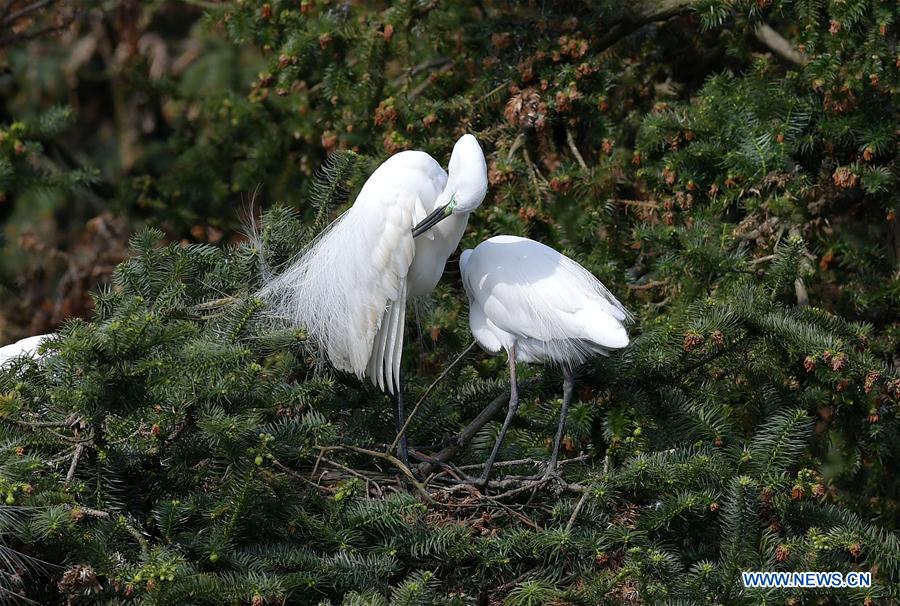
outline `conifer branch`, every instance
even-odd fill
[[[136,541],[140,547],[143,557],[147,557],[149,553],[149,543],[145,536],[136,528],[125,521],[124,517],[119,514],[117,523],[123,527]],[[108,512],[79,505],[70,505],[66,508],[71,511],[80,513],[95,518],[109,520],[114,519],[114,515]]]

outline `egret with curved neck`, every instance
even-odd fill
[[[287,270],[264,285],[259,294],[274,315],[303,328],[337,369],[368,377],[378,388],[394,397],[394,420],[398,433],[405,420],[401,380],[401,360],[407,299],[429,294],[439,281],[448,257],[456,249],[465,229],[469,214],[479,207],[487,192],[487,171],[484,155],[476,138],[468,133],[455,142],[447,173],[431,155],[420,151],[406,151],[396,154],[380,165],[365,183],[351,208],[319,235]],[[406,436],[399,442],[399,454],[404,463],[408,461]]]

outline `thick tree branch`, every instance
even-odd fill
[[[691,12],[698,3],[698,0],[642,0],[634,3],[622,3],[622,9],[614,15],[607,17],[606,22],[610,24],[607,32],[599,41],[598,48],[606,48],[634,31],[647,24],[670,19]]]
[[[808,60],[806,55],[795,49],[792,44],[769,25],[762,23],[757,26],[754,32],[757,39],[782,58],[797,65],[805,65]]]
[[[442,463],[447,463],[474,438],[478,431],[492,419],[508,403],[510,395],[508,390],[497,397],[480,412],[478,416],[463,429],[450,444],[434,455],[433,460]],[[418,470],[421,477],[425,477],[438,467],[437,463],[425,462],[419,465]]]

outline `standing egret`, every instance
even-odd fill
[[[352,207],[320,234],[287,270],[264,285],[259,294],[268,304],[273,315],[303,328],[337,369],[369,377],[373,384],[394,397],[394,420],[398,433],[405,421],[400,368],[407,299],[428,294],[436,287],[448,258],[460,241],[470,214],[482,203],[487,191],[487,170],[484,155],[475,137],[467,133],[456,142],[449,161],[449,175],[429,154],[419,151],[405,151],[392,156],[374,171],[362,188]],[[399,443],[399,454],[404,463],[408,461],[406,436]]]
[[[630,341],[624,325],[631,315],[598,279],[576,262],[544,244],[522,237],[504,235],[493,237],[462,253],[460,263],[463,282],[470,304],[469,322],[472,333],[482,348],[494,354],[503,349],[508,353],[511,391],[508,412],[490,456],[477,483],[486,484],[500,447],[518,407],[516,362],[534,363],[551,362],[561,365],[564,378],[563,400],[559,423],[545,477],[556,473],[559,449],[573,389],[572,369],[594,354],[608,355],[610,351],[626,347]]]
[[[0,347],[0,366],[17,357],[32,356],[36,354],[39,347],[44,341],[54,336],[53,334],[46,334],[29,337],[8,345]]]

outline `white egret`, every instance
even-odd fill
[[[508,353],[511,391],[508,411],[498,437],[478,483],[485,484],[518,405],[516,362],[535,363],[548,362],[560,364],[564,377],[563,403],[551,457],[545,471],[545,477],[556,473],[560,443],[573,390],[573,368],[595,354],[606,355],[629,344],[629,338],[624,325],[632,317],[619,301],[589,272],[576,262],[544,244],[522,237],[503,235],[493,237],[462,253],[460,264],[463,282],[470,303],[469,326],[478,344],[489,353],[497,353],[502,349]]]
[[[54,336],[53,334],[47,334],[29,337],[8,345],[0,347],[0,366],[15,358],[26,356],[34,356],[37,352],[37,350],[43,341]]]
[[[428,294],[436,287],[449,255],[455,250],[465,229],[469,214],[481,204],[487,191],[487,170],[484,155],[475,137],[467,133],[456,142],[449,163],[449,175],[429,154],[419,151],[404,151],[389,158],[368,178],[351,208],[319,235],[287,270],[267,283],[259,292],[272,314],[304,329],[337,369],[369,377],[373,384],[394,397],[394,420],[398,433],[405,420],[400,368],[407,299]],[[408,461],[405,435],[398,446],[401,459]]]

